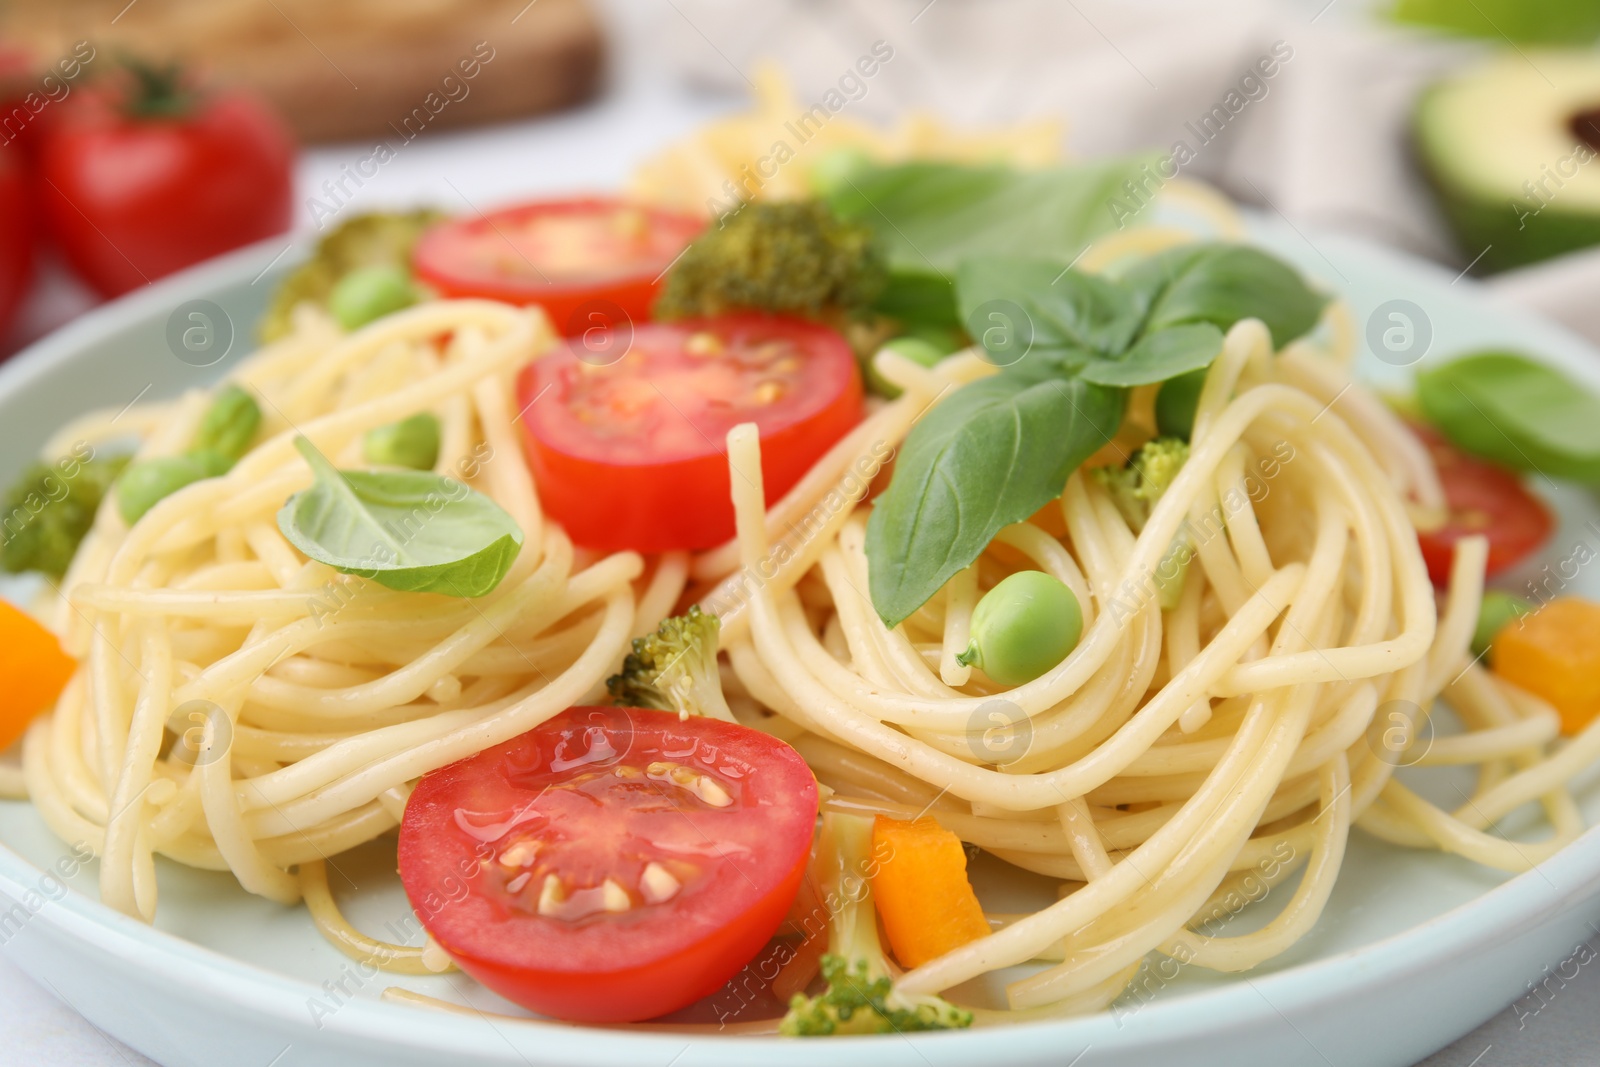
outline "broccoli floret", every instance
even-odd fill
[[[722,692],[718,658],[719,617],[694,606],[685,614],[664,619],[656,633],[635,639],[620,673],[608,679],[608,690],[620,705],[675,711],[685,720],[690,714],[735,721]]]
[[[879,295],[887,279],[886,267],[869,226],[839,220],[819,201],[748,203],[719,227],[713,227],[691,244],[671,270],[655,310],[658,318],[669,319],[718,315],[732,310],[747,309],[819,317],[829,313],[860,311]]]
[[[817,1036],[966,1028],[972,1024],[972,1014],[934,995],[908,995],[894,988],[894,970],[883,952],[878,933],[870,880],[872,819],[830,811],[823,814],[815,868],[819,873],[823,897],[834,907],[829,926],[829,953],[822,958],[821,969],[828,988],[815,998],[796,993],[780,1026],[780,1033],[790,1036]]]
[[[130,456],[118,455],[99,458],[66,457],[54,465],[39,463],[26,470],[7,492],[0,518],[0,568],[11,573],[37,571],[58,579],[65,574],[80,544],[92,526],[97,511],[107,491],[126,466]]]
[[[1157,503],[1176,477],[1189,456],[1189,443],[1177,437],[1157,437],[1134,452],[1125,466],[1096,468],[1091,473],[1107,490],[1118,510],[1136,532],[1142,531]],[[1195,552],[1186,529],[1180,529],[1157,567],[1153,578],[1161,608],[1169,612],[1176,607],[1181,596],[1188,565]]]
[[[376,266],[394,266],[409,270],[411,250],[424,229],[448,216],[434,209],[422,209],[407,213],[373,213],[354,216],[320,239],[314,256],[291,274],[280,284],[258,328],[263,341],[271,341],[288,334],[291,329],[291,315],[294,307],[303,302],[325,304],[336,284],[348,273],[357,269]]]
[[[896,993],[889,976],[869,977],[870,969],[864,960],[849,966],[843,958],[829,953],[821,958],[821,970],[829,989],[814,999],[797,994],[780,1025],[780,1033],[791,1036],[815,1036],[901,1032],[963,1028],[971,1025],[972,1014],[936,997],[908,997]]]
[[[1135,532],[1141,532],[1160,498],[1176,477],[1189,455],[1189,444],[1177,437],[1157,437],[1133,453],[1125,467],[1096,468],[1092,473],[1108,491],[1115,505]]]

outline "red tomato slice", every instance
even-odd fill
[[[597,1022],[637,1021],[672,1012],[718,990],[765,945],[787,915],[806,868],[818,805],[818,789],[807,765],[793,749],[765,733],[727,722],[638,708],[572,708],[529,733],[430,774],[419,783],[406,808],[398,845],[401,878],[419,921],[462,969],[499,994],[534,1011],[562,1019]]]
[[[602,198],[535,202],[441,224],[422,236],[413,251],[413,267],[418,277],[447,297],[481,297],[521,305],[542,304],[556,329],[570,336],[594,325],[586,311],[600,310],[608,320],[647,321],[666,269],[705,225],[704,219]]]
[[[707,549],[734,536],[734,519],[725,449],[725,433],[737,424],[753,420],[759,428],[767,502],[780,498],[862,415],[862,388],[852,349],[834,330],[800,320],[762,315],[739,315],[596,331],[577,344],[534,361],[522,376],[519,393],[531,467],[545,508],[579,545],[605,550]]]
[[[1486,571],[1489,576],[1508,569],[1538,548],[1550,536],[1554,525],[1552,516],[1540,500],[1528,491],[1513,473],[1462,453],[1430,428],[1417,428],[1418,434],[1427,445],[1440,475],[1450,515],[1439,529],[1419,533],[1420,546],[1431,578],[1439,586],[1447,585],[1456,542],[1464,537],[1479,534],[1487,536],[1489,548]]]

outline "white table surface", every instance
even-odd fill
[[[599,0],[613,34],[612,83],[596,103],[554,117],[476,130],[427,134],[409,145],[353,198],[354,209],[429,203],[464,211],[540,192],[612,186],[642,154],[679,136],[710,115],[737,105],[737,101],[702,98],[678,88],[649,46],[661,18],[676,17],[670,0]],[[1542,995],[1530,994],[1418,1067],[1593,1067],[1600,1064],[1600,932],[1589,942],[1596,956],[1569,981],[1548,983]],[[74,1009],[21,973],[0,953],[0,1067],[149,1067],[149,1060],[92,1027]],[[0,351],[7,351],[71,319],[93,303],[92,298],[54,265],[46,264],[42,286]],[[341,165],[365,157],[371,146],[347,145],[312,149],[303,155],[298,172],[300,211],[293,236],[296,247],[306,247],[317,235],[306,202]]]

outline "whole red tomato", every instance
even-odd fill
[[[31,172],[38,150],[53,117],[60,112],[62,103],[75,91],[95,54],[91,45],[83,42],[54,65],[44,65],[33,52],[9,42],[0,41],[0,148],[8,154],[22,156]]]
[[[32,276],[34,237],[34,209],[32,193],[20,151],[12,151],[0,146],[0,335],[4,334],[29,286]]]
[[[42,152],[39,176],[47,226],[71,266],[102,295],[115,296],[199,261],[287,230],[291,220],[293,140],[282,122],[255,98],[235,92],[192,90],[181,85],[173,73],[135,69],[132,81],[123,88],[84,94],[51,131]]]

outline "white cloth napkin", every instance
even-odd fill
[[[1002,124],[1042,115],[1066,118],[1068,154],[1080,158],[1186,144],[1196,155],[1182,172],[1214,183],[1239,201],[1281,214],[1298,227],[1354,233],[1464,270],[1482,249],[1458,249],[1412,159],[1409,118],[1418,91],[1441,74],[1480,55],[1490,44],[1454,40],[1384,23],[1359,0],[912,0],[673,0],[661,23],[661,38],[684,78],[723,89],[742,89],[759,60],[777,60],[804,101],[819,100],[875,41],[887,41],[895,53],[848,108],[864,117],[887,119],[907,110],[930,110],[962,124]],[[1542,313],[1600,343],[1600,253],[1584,252],[1487,279],[1499,297]],[[1219,107],[1228,118],[1203,130],[1201,121]]]

